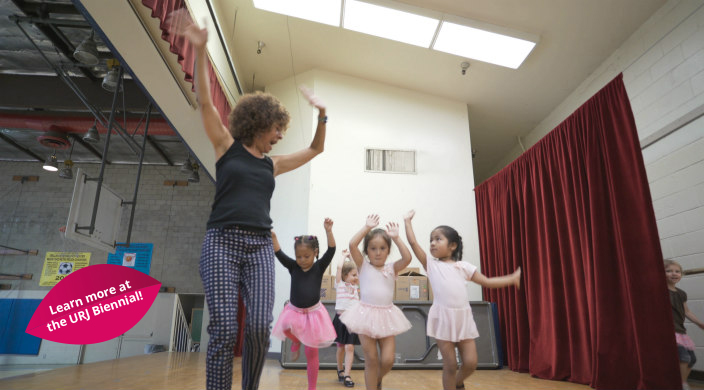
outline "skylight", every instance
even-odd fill
[[[329,25],[336,26],[340,25],[341,0],[253,0],[254,6],[259,9],[295,17]]]
[[[344,16],[343,27],[347,29],[389,39],[422,47],[429,47],[440,20],[424,16],[355,0],[346,0]]]
[[[434,45],[433,49],[464,57],[515,69],[519,67],[535,46],[535,42],[471,27],[443,21]]]

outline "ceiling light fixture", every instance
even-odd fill
[[[116,67],[112,67],[114,68],[110,69],[103,79],[102,84],[102,88],[110,92],[116,92],[117,86],[119,79],[119,69]],[[124,91],[122,85],[120,87],[120,92]]]
[[[89,65],[90,66],[98,64],[99,60],[97,48],[96,44],[94,40],[94,31],[91,31],[90,35],[80,43],[78,47],[74,51],[73,55],[76,60],[85,65]]]
[[[48,171],[54,172],[58,171],[58,164],[56,155],[55,150],[53,155],[47,157],[46,161],[44,162],[43,169],[44,169]]]
[[[87,131],[83,137],[83,141],[91,143],[95,143],[99,142],[100,138],[99,131],[98,133],[97,126],[97,120],[96,120],[91,128]]]
[[[200,181],[198,172],[199,166],[196,162],[192,164],[192,169],[193,169],[190,175],[187,180],[192,183],[197,183]]]
[[[395,9],[356,0],[345,0],[345,6],[343,27],[347,29],[426,48],[430,46],[439,24],[439,14],[437,18],[421,15],[421,13],[430,14],[430,11],[393,3]]]
[[[192,163],[189,155],[185,161],[182,163],[180,171],[183,173],[189,173],[193,171]]]
[[[446,18],[441,24],[437,37],[433,45],[432,49],[460,56],[515,69],[521,65],[533,49],[538,41],[538,37],[532,35],[482,23],[454,18]]]
[[[68,158],[68,159],[64,160],[63,165],[64,166],[60,169],[58,174],[60,178],[67,179],[72,179],[73,175],[72,171],[73,161],[71,160],[74,143],[72,143]]]
[[[295,1],[289,0],[253,0],[254,7],[258,9],[286,15],[333,26],[340,26],[341,0],[299,0]]]
[[[63,167],[60,169],[58,174],[60,178],[67,179],[71,179],[73,178],[72,169],[73,164],[72,160],[68,159],[63,162]]]

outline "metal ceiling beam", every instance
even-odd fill
[[[13,146],[17,149],[34,158],[39,162],[43,162],[44,160],[45,159],[39,156],[29,149],[21,145],[8,136],[0,132],[0,138],[7,142],[9,144]]]
[[[168,164],[170,166],[174,166],[174,164],[169,158],[164,151],[153,138],[152,136],[147,136],[146,138],[149,143]]]
[[[26,21],[31,23],[45,35],[62,54],[76,64],[78,63],[73,57],[73,53],[76,48],[71,45],[67,45],[61,37],[57,35],[53,28],[45,22],[36,21],[32,22],[31,19],[48,20],[52,20],[45,17],[49,14],[40,7],[36,7],[28,8],[28,2],[21,0],[11,0],[27,17],[16,15],[10,15],[9,19],[18,23],[21,21]],[[100,81],[90,71],[83,67],[79,67],[79,69],[85,76],[94,81]],[[92,29],[89,24],[87,25]]]

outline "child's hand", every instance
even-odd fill
[[[311,105],[319,109],[320,110],[325,110],[326,108],[324,104],[319,98],[314,95],[310,89],[303,85],[299,86],[299,88],[306,99],[309,103]]]
[[[520,280],[521,274],[521,269],[519,266],[516,271],[512,274],[513,281],[513,285],[515,285],[517,289],[520,289],[520,285],[521,279]]]
[[[410,210],[403,217],[405,221],[412,220],[415,214],[415,210]]]
[[[377,226],[379,225],[379,216],[375,214],[371,214],[373,215],[369,215],[366,220],[366,226],[372,229]]]
[[[333,224],[333,223],[332,219],[328,218],[325,218],[324,223],[324,227],[326,232],[330,232],[332,228]]]
[[[342,253],[343,259],[344,262],[344,259],[350,259],[351,257],[349,250],[350,249],[343,249]]]
[[[387,233],[390,238],[395,238],[399,237],[399,227],[397,223],[393,222],[389,222],[386,226]]]

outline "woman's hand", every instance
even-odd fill
[[[166,23],[169,33],[180,36],[184,36],[196,49],[204,48],[208,39],[208,33],[206,28],[199,28],[192,20],[186,8],[181,8],[169,14],[166,20]]]
[[[325,104],[316,96],[313,93],[310,89],[303,85],[302,84],[299,88],[306,99],[309,103],[311,105],[315,107],[320,110],[324,111],[326,108]]]

